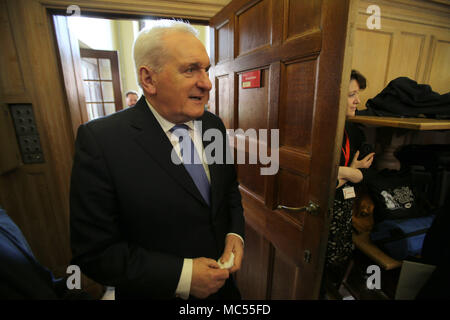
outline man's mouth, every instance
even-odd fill
[[[196,100],[197,101],[201,101],[203,98],[203,96],[190,96],[189,99]]]

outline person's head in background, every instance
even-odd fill
[[[350,79],[348,97],[348,103],[346,116],[354,116],[357,109],[357,106],[361,103],[359,95],[360,90],[364,90],[366,87],[366,78],[362,74],[355,70],[352,70]]]
[[[138,99],[138,93],[135,91],[131,90],[127,92],[125,96],[126,96],[126,101],[127,107],[131,107],[131,106],[135,105]]]
[[[183,123],[202,116],[209,99],[209,92],[212,86],[208,73],[210,61],[204,46],[197,37],[198,32],[191,25],[178,21],[163,20],[157,22],[152,28],[142,30],[135,41],[133,50],[138,82],[142,88],[145,96],[150,103],[161,116],[173,123]]]

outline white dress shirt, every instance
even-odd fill
[[[193,263],[193,259],[184,258],[183,266],[179,281],[176,290],[175,295],[183,299],[188,299],[190,291],[192,277]],[[197,152],[201,160],[209,182],[211,183],[209,168],[204,157],[204,151],[202,139],[202,133],[198,123],[191,120],[185,123],[189,128],[189,134],[193,142]],[[146,99],[147,104],[166,135],[173,146],[179,158],[182,159],[178,137],[170,131],[175,125],[160,115]],[[238,236],[244,245],[244,240],[240,235],[233,233],[229,233],[226,235],[232,234]]]

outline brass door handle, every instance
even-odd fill
[[[311,201],[308,202],[310,203],[306,206],[302,207],[290,207],[282,205],[278,205],[277,209],[281,209],[289,211],[293,211],[297,212],[306,211],[311,214],[313,215],[317,215],[318,213],[319,205],[316,204]]]

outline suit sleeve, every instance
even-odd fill
[[[86,125],[81,125],[78,131],[75,147],[75,153],[71,179],[70,200],[70,220],[71,244],[73,255],[72,263],[80,266],[82,272],[94,280],[104,285],[119,287],[124,292],[128,295],[146,296],[152,298],[173,298],[182,269],[183,259],[163,253],[153,252],[126,241],[121,231],[119,206],[114,185],[108,170],[108,164],[102,152],[101,144],[97,142],[92,129]]]

